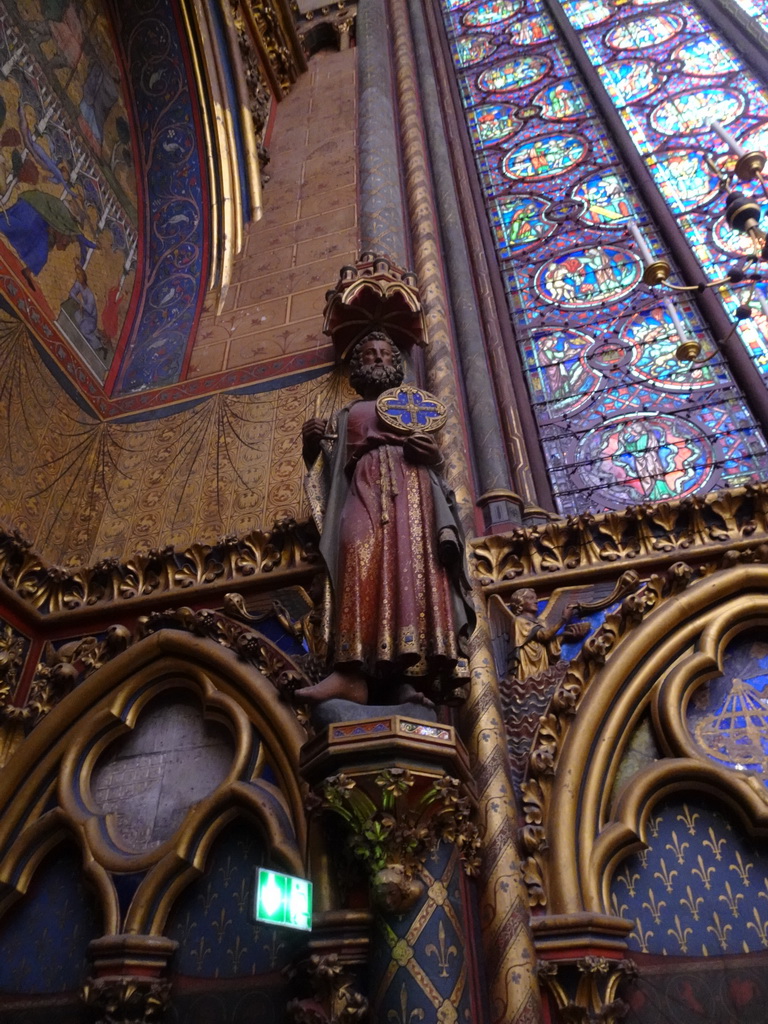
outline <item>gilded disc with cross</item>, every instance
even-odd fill
[[[447,417],[446,407],[440,400],[423,389],[409,384],[404,384],[384,392],[377,398],[376,404],[378,417],[388,426],[395,431],[408,434],[436,431],[442,427]]]

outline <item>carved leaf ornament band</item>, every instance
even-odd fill
[[[255,531],[241,538],[227,537],[214,546],[195,544],[180,551],[171,546],[141,554],[124,563],[114,559],[105,559],[92,566],[69,569],[47,565],[32,551],[29,543],[17,532],[0,532],[0,580],[26,603],[44,615],[115,602],[248,579],[263,574],[310,567],[317,561],[316,538],[312,525],[287,520],[276,524],[270,533]]]
[[[768,484],[754,484],[740,488],[685,498],[675,502],[648,503],[629,507],[623,511],[573,516],[499,535],[486,536],[471,543],[474,574],[482,586],[502,591],[528,577],[557,577],[559,585],[572,576],[584,581],[586,575],[603,573],[617,563],[627,560],[653,568],[676,561],[684,552],[687,561],[711,560],[715,552],[768,542]],[[729,557],[739,560],[735,550]]]

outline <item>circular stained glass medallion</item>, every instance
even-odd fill
[[[455,46],[459,64],[463,67],[471,66],[478,63],[496,51],[498,44],[491,36],[484,35],[460,36],[455,42]]]
[[[661,306],[636,315],[628,320],[621,332],[621,340],[632,347],[632,357],[629,368],[630,375],[638,381],[651,383],[663,390],[673,392],[688,392],[712,386],[715,380],[711,364],[690,367],[680,363],[675,356],[680,341],[669,313]]]
[[[607,88],[618,107],[623,107],[638,99],[647,97],[657,90],[665,81],[664,76],[658,74],[650,63],[643,61],[615,61],[604,66],[600,70]]]
[[[532,102],[539,105],[541,109],[540,113],[543,118],[549,120],[566,120],[579,117],[586,110],[586,98],[583,88],[576,82],[572,80],[562,80],[540,91],[534,98]]]
[[[546,417],[551,419],[561,416],[565,411],[572,412],[588,402],[602,375],[592,369],[586,359],[586,354],[594,345],[594,338],[574,330],[559,329],[555,331],[539,330],[532,332],[532,354],[529,379],[532,386],[534,401],[547,403]]]
[[[716,195],[720,184],[719,180],[708,165],[704,153],[686,150],[672,150],[658,157],[653,172],[657,180],[661,180],[664,192],[674,213],[679,214],[689,211],[707,202]]]
[[[641,279],[642,263],[632,252],[622,248],[607,245],[566,251],[541,266],[534,277],[534,286],[541,298],[546,301],[565,308],[582,309],[617,301],[629,294]]]
[[[580,219],[587,224],[610,226],[621,224],[632,218],[633,212],[628,200],[624,183],[617,174],[609,172],[591,175],[576,186],[571,193],[574,200],[581,201],[585,207]]]
[[[477,84],[480,90],[487,92],[509,91],[523,88],[537,82],[549,71],[551,64],[547,58],[534,56],[512,58],[483,71],[478,75]]]
[[[725,74],[739,70],[739,64],[733,59],[725,48],[716,41],[707,36],[702,36],[678,46],[673,52],[673,58],[680,60],[686,72],[697,77],[705,77]]]
[[[563,9],[574,28],[581,29],[600,24],[608,19],[612,13],[612,8],[599,0],[566,0],[562,4]]]
[[[605,37],[606,43],[615,50],[640,50],[656,46],[671,39],[679,33],[683,27],[683,22],[680,17],[670,14],[648,15],[623,21],[610,30]]]
[[[503,160],[502,169],[507,176],[514,179],[546,178],[560,173],[579,163],[587,153],[587,143],[580,136],[561,134],[531,139],[509,151]]]
[[[671,500],[682,497],[704,486],[712,475],[715,461],[712,448],[702,432],[681,418],[670,414],[638,413],[633,416],[614,419],[586,433],[578,445],[576,456],[582,486],[593,488],[607,508],[621,508],[638,502]]]
[[[474,0],[443,0],[445,6],[448,11],[451,11],[463,8],[469,6]]]
[[[652,126],[658,131],[669,136],[694,132],[708,126],[709,120],[715,120],[725,125],[734,120],[744,109],[745,103],[743,96],[735,91],[720,89],[704,89],[677,94],[663,101],[651,112],[650,119]]]
[[[480,144],[490,144],[495,143],[511,135],[519,127],[519,122],[515,119],[513,106],[500,104],[490,104],[477,107],[469,113],[469,120],[470,126],[474,131]]]
[[[752,256],[759,255],[759,249],[751,237],[731,229],[722,216],[714,224],[712,230],[713,238],[718,248],[731,255],[740,256]]]
[[[462,22],[469,27],[483,27],[502,23],[512,18],[523,7],[523,0],[487,0],[481,3],[463,15]]]
[[[509,40],[512,45],[535,45],[551,39],[553,32],[553,25],[544,14],[521,19],[510,27],[509,34]]]
[[[522,250],[550,235],[555,229],[557,225],[544,219],[549,206],[548,201],[540,197],[525,195],[517,195],[494,201],[490,208],[490,217],[500,258],[508,258],[512,253]]]

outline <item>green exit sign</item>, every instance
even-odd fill
[[[279,873],[259,867],[257,874],[255,920],[307,931],[311,931],[312,905],[312,883],[307,880]]]

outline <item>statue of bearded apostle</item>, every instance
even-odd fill
[[[452,497],[440,478],[441,454],[433,435],[419,432],[404,434],[387,425],[377,409],[377,397],[403,382],[402,354],[386,334],[376,330],[357,343],[350,359],[350,382],[361,397],[336,415],[330,425],[324,419],[312,418],[302,426],[303,454],[309,471],[307,489],[321,533],[320,549],[328,570],[332,596],[328,635],[333,670],[317,684],[297,691],[296,698],[313,704],[339,697],[359,703],[395,704],[413,701],[445,700],[468,676],[463,646],[475,622],[464,572],[463,540]]]

